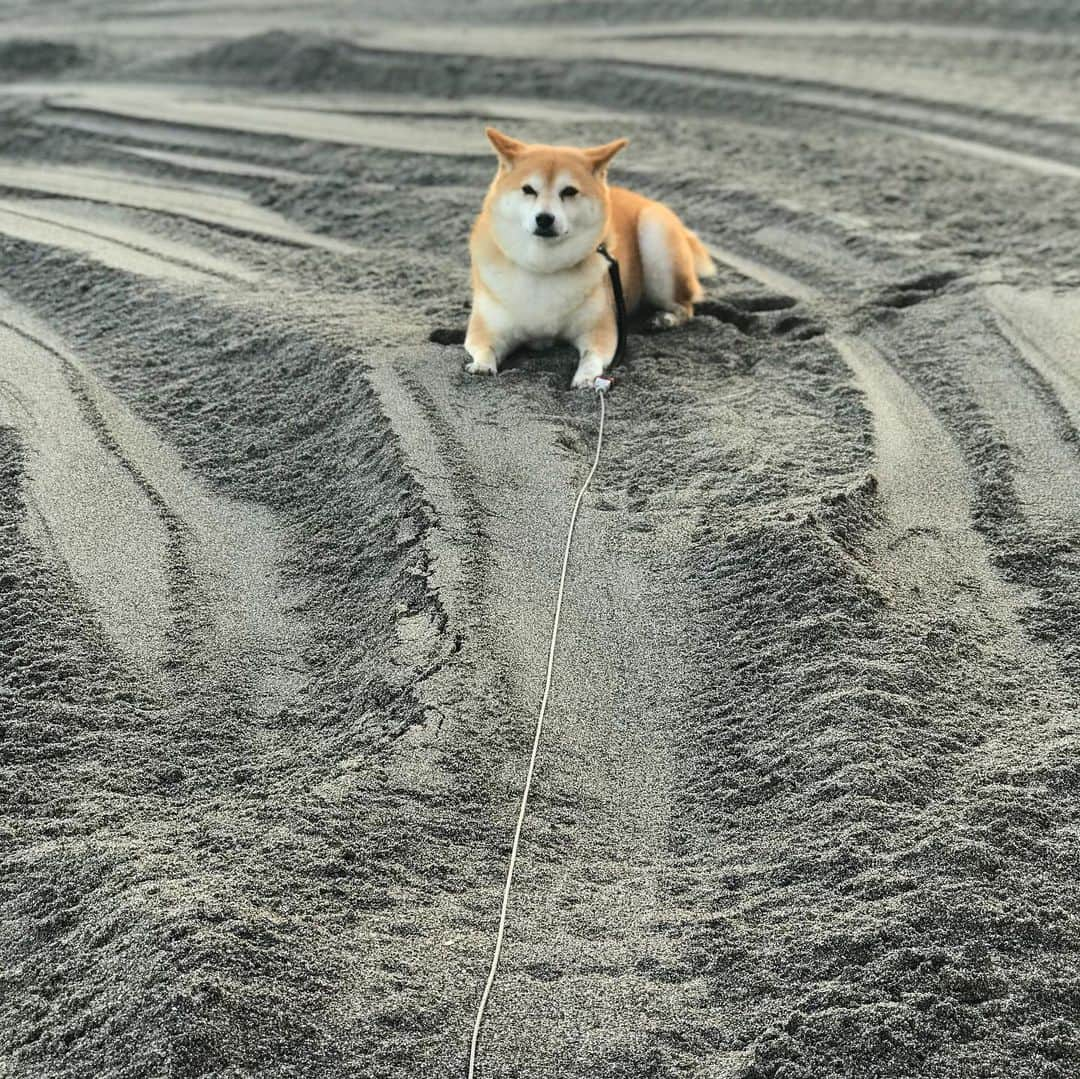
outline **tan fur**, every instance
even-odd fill
[[[496,373],[500,361],[519,345],[552,338],[568,340],[578,348],[581,358],[574,386],[589,386],[611,361],[617,342],[614,302],[605,261],[594,251],[601,240],[618,260],[628,311],[632,312],[644,302],[659,310],[667,325],[693,316],[693,304],[702,298],[699,276],[708,276],[714,269],[704,245],[666,206],[623,188],[607,186],[606,173],[612,157],[628,143],[621,139],[598,147],[578,148],[525,144],[491,128],[486,132],[499,158],[499,169],[489,189],[471,237],[473,304],[465,346],[473,360],[466,369],[474,373]],[[543,226],[556,231],[545,234],[532,231]],[[540,224],[540,216],[553,219],[550,226]]]

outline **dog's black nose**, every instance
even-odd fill
[[[539,229],[546,230],[551,228],[554,222],[554,215],[546,212],[536,213],[535,220],[536,224]]]

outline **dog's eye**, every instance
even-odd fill
[[[536,196],[537,192],[531,185],[526,184],[522,188],[523,193],[527,196]]]
[[[567,198],[571,198],[579,194],[578,189],[572,186],[567,186],[560,191],[560,198],[566,199]]]

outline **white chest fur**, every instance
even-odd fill
[[[511,262],[483,265],[479,269],[484,288],[475,298],[483,318],[496,337],[505,342],[521,343],[540,339],[559,338],[573,340],[596,317],[595,306],[604,300],[603,290],[598,289],[606,269],[601,256],[596,255],[571,268],[550,273],[537,273]]]

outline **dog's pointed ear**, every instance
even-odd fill
[[[511,168],[515,159],[525,148],[527,144],[511,137],[488,125],[485,129],[486,135],[504,167]]]
[[[594,173],[600,176],[604,175],[610,162],[617,153],[629,144],[629,139],[621,138],[600,146],[585,149],[584,153]]]

